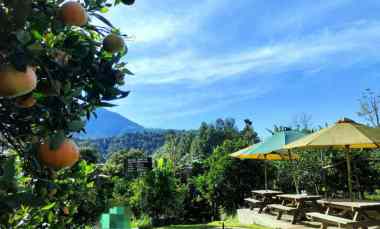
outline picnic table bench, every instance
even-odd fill
[[[380,220],[372,217],[368,215],[368,211],[375,211],[380,213],[380,202],[365,202],[337,201],[319,200],[317,202],[327,209],[324,214],[317,212],[307,213],[307,217],[315,221],[321,222],[321,229],[325,229],[329,226],[338,226],[341,228],[345,228],[354,229],[361,228],[366,229],[370,226],[380,226]],[[338,211],[340,213],[337,215],[331,215],[332,210]],[[352,218],[342,217],[349,213],[352,215]]]
[[[253,208],[259,207],[261,209],[263,204],[265,203],[263,201],[251,198],[245,198],[244,200],[248,203],[251,210],[255,209]]]
[[[261,214],[265,207],[266,208],[268,204],[272,204],[276,202],[276,195],[282,194],[284,192],[273,190],[253,190],[252,193],[256,201],[261,201],[260,205],[257,205],[258,203],[255,205],[259,207],[259,214],[260,212]],[[246,201],[248,202],[247,199]]]
[[[269,209],[278,211],[277,220],[280,220],[284,212],[289,213],[287,214],[291,214],[296,211],[296,208],[294,207],[285,206],[281,204],[270,204],[272,205],[268,205],[268,207]]]
[[[282,204],[272,204],[267,206],[272,210],[278,212],[277,219],[280,220],[284,212],[293,215],[292,224],[296,224],[298,220],[303,218],[306,217],[306,213],[308,209],[307,203],[310,203],[313,207],[317,205],[316,201],[322,198],[320,197],[322,196],[313,195],[291,194],[285,194],[281,195],[277,195],[278,198],[282,200]],[[290,201],[291,202],[293,206],[289,206],[285,205]]]

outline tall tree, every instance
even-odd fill
[[[295,116],[294,115],[293,121],[293,125],[295,129],[302,131],[307,131],[312,129],[312,124],[311,119],[312,121],[312,115],[305,113],[301,113]]]
[[[257,133],[254,130],[252,126],[252,121],[248,120],[250,119],[244,119],[245,125],[242,131],[241,130],[241,134],[246,142],[248,143],[246,144],[254,144],[259,142],[260,140]]]
[[[365,119],[371,126],[376,127],[380,127],[380,115],[379,111],[380,107],[380,95],[379,95],[375,93],[370,89],[366,89],[363,93],[361,98],[359,100],[360,106],[360,110],[357,114],[361,117]]]
[[[130,149],[128,150],[122,150],[112,153],[107,160],[103,168],[103,171],[107,174],[114,176],[118,176],[123,177],[125,176],[125,163],[128,157],[129,158],[141,158],[145,156],[145,154],[142,150],[136,149]]]

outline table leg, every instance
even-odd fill
[[[354,212],[353,220],[356,221],[358,221],[360,216],[363,215],[364,217],[364,218],[368,219],[367,215],[368,216],[365,212],[361,212],[357,210],[357,211]],[[362,229],[368,229],[368,227],[366,226],[361,226]]]
[[[266,197],[267,196],[262,196],[262,199],[263,203],[260,208],[258,213],[260,214],[264,211],[267,211],[267,205],[270,204],[270,198]]]
[[[353,220],[356,221],[358,220],[359,215],[359,211],[355,211],[354,213]]]
[[[281,211],[279,211],[276,219],[278,220],[282,220],[281,219],[283,212]]]
[[[326,215],[328,215],[330,211],[330,207],[327,207],[326,211],[325,212]]]
[[[292,224],[296,224],[297,220],[298,222],[298,217],[302,215],[303,203],[304,202],[300,201],[296,204],[296,211],[294,213],[293,217]]]
[[[266,205],[265,206],[265,202],[263,202],[260,206],[258,213],[261,214],[263,210]]]

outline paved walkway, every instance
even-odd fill
[[[316,222],[304,221],[300,223],[295,225],[291,224],[291,216],[284,214],[281,220],[277,220],[275,215],[265,213],[259,214],[257,210],[243,209],[238,209],[238,213],[239,223],[248,225],[252,224],[256,224],[264,226],[275,229],[316,229],[320,228],[320,224]],[[329,227],[329,229],[336,229],[339,227]],[[380,227],[369,227],[372,229],[376,229]]]
[[[270,215],[266,213],[258,214],[257,210],[244,209],[240,209],[238,210],[238,214],[239,222],[242,224],[256,224],[264,226],[275,229],[313,229],[318,228],[321,226],[317,223],[303,222],[300,224],[295,225],[291,224],[291,216],[287,215],[284,214],[281,220],[276,220],[276,216],[274,215]]]
[[[248,209],[244,208],[245,209],[238,209],[238,216],[240,224],[256,224],[275,229],[313,229],[320,228],[320,224],[316,222],[304,221],[298,224],[294,225],[291,222],[292,216],[284,214],[281,220],[276,220],[276,215],[272,214],[265,213],[259,214],[257,209],[253,210]],[[380,229],[380,227],[369,227],[372,229]],[[329,227],[329,229],[335,229],[339,227]]]

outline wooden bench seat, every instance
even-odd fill
[[[366,228],[369,226],[375,226],[380,225],[380,221],[356,221],[336,216],[329,215],[316,212],[311,212],[313,213],[306,213],[307,217],[315,221],[322,222],[321,229],[326,229],[329,225],[333,226],[337,226],[341,228],[356,229],[360,227]]]
[[[307,213],[306,215],[314,221],[318,221],[326,224],[335,225],[340,227],[345,226],[351,225],[355,224],[355,221],[348,219],[330,215],[320,213],[316,212],[311,212],[313,213]]]
[[[280,220],[284,212],[289,213],[291,213],[297,210],[297,208],[293,207],[289,207],[284,205],[278,204],[271,204],[267,206],[269,209],[274,210],[278,212],[277,219],[278,220]]]
[[[250,198],[245,198],[244,200],[250,203],[255,204],[261,204],[264,202],[256,199]]]
[[[272,209],[280,211],[288,212],[292,212],[296,210],[296,208],[294,207],[290,207],[279,204],[272,204],[267,206],[271,209]]]
[[[263,201],[251,198],[246,198],[244,199],[247,203],[248,202],[250,208],[252,211],[255,207],[259,207],[260,208],[259,212],[261,213],[262,208],[264,207],[264,203]]]

